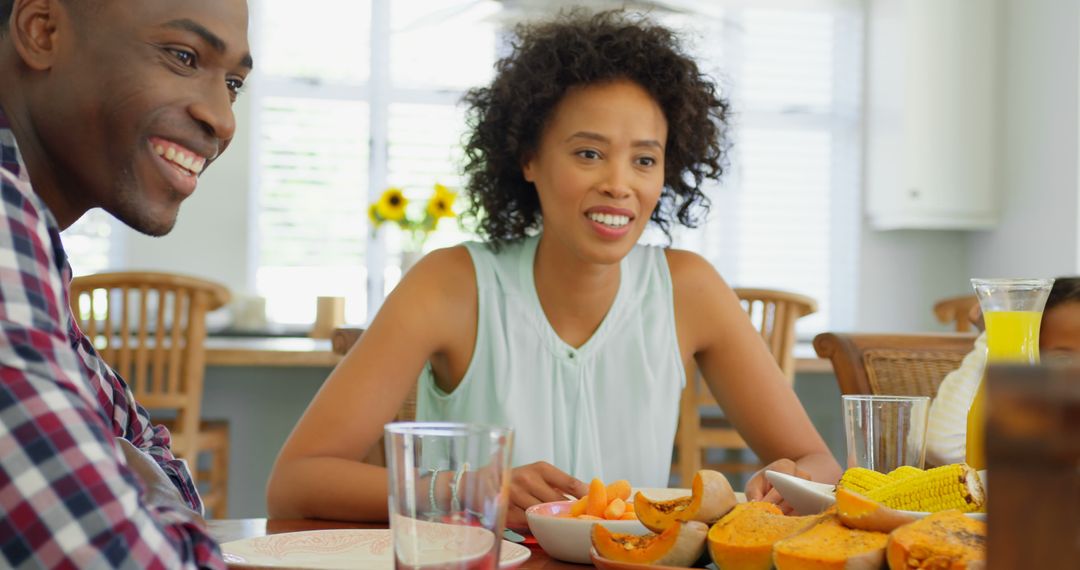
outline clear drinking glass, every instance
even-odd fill
[[[930,398],[925,396],[854,395],[842,396],[849,467],[862,467],[885,473],[905,465],[923,469],[926,449],[926,435]]]
[[[396,569],[447,570],[451,569],[492,570],[497,569],[508,500],[508,488],[513,434],[509,428],[473,424],[405,422],[385,425],[385,436],[389,483],[389,513]]]

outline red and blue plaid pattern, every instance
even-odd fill
[[[130,469],[113,439],[122,436],[156,460],[193,510],[202,512],[202,504],[186,466],[171,454],[169,433],[161,426],[154,426],[121,378],[104,362],[74,322],[67,297],[71,274],[54,216],[32,190],[10,127],[0,112],[0,554],[0,567],[102,568],[166,568],[189,567],[225,568],[217,544],[185,510],[142,504],[142,484]]]

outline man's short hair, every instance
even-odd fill
[[[8,21],[12,11],[14,0],[0,0],[0,35],[6,33]]]

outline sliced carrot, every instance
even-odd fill
[[[636,512],[635,511],[635,507],[633,502],[631,501],[625,501],[626,507],[626,511],[632,513]]]
[[[637,520],[636,514],[634,512],[628,511],[627,511],[618,519],[621,520]]]
[[[586,514],[596,517],[602,517],[605,510],[607,508],[608,502],[606,491],[606,487],[600,479],[594,478],[590,483],[587,501]]]
[[[606,520],[601,517],[598,517],[586,514],[582,514],[584,515],[580,515],[576,518],[583,520],[595,520],[599,521]]]
[[[574,501],[569,511],[569,516],[575,517],[583,514],[586,512],[587,504],[587,496],[584,496]]]
[[[604,512],[604,518],[610,520],[616,520],[622,517],[622,516],[626,511],[626,502],[619,498],[615,498],[607,507]]]
[[[625,503],[629,498],[631,493],[631,484],[626,480],[619,480],[612,483],[606,487],[606,494],[609,501],[616,498],[622,499]]]

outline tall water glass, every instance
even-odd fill
[[[508,501],[508,488],[513,435],[509,428],[473,424],[408,422],[387,424],[384,429],[389,482],[389,515],[393,541],[395,568],[414,570],[496,570],[498,563]]]
[[[887,473],[901,466],[924,467],[926,448],[926,433],[929,414],[930,398],[925,396],[852,395],[844,395],[842,398],[849,467],[861,467]]]

